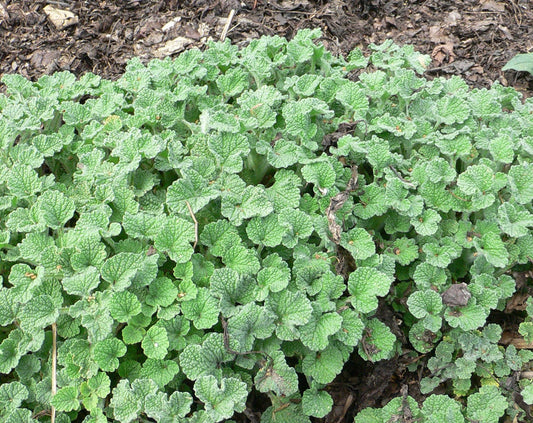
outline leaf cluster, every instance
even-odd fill
[[[328,414],[334,402],[325,387],[336,378],[354,351],[370,362],[390,358],[402,348],[391,329],[377,317],[381,303],[403,314],[410,343],[415,352],[434,354],[428,388],[452,380],[457,391],[473,390],[466,413],[472,419],[485,422],[477,405],[496,395],[491,388],[471,386],[471,377],[504,377],[530,360],[510,347],[503,351],[497,345],[497,330],[484,324],[491,310],[501,309],[516,288],[508,270],[530,266],[533,249],[532,101],[523,102],[515,91],[496,85],[490,90],[469,90],[461,78],[427,80],[419,77],[429,60],[408,46],[372,45],[369,58],[356,49],[347,58],[335,57],[316,41],[320,31],[302,30],[290,42],[280,37],[263,37],[240,49],[228,42],[211,44],[205,51],[190,49],[173,60],[130,61],[124,75],[114,83],[89,73],[78,79],[65,71],[31,82],[16,74],[2,77],[8,93],[0,97],[0,372],[6,377],[0,386],[0,419],[8,421],[42,421],[53,406],[59,421],[127,423],[139,418],[165,422],[219,422],[244,411],[251,390],[266,394],[271,402],[261,421],[308,421]],[[421,410],[444,409],[459,417],[463,409],[447,397],[430,396]],[[384,418],[406,404],[415,409],[412,399],[403,398],[375,414]],[[341,124],[352,128],[349,134],[334,138]],[[338,272],[342,261],[354,264],[350,271]],[[503,414],[499,396],[493,416]],[[51,379],[57,380],[57,393],[51,396]],[[346,76],[355,69],[360,74],[355,81]],[[58,358],[55,375],[50,364]]]

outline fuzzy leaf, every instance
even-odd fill
[[[120,322],[126,322],[134,316],[138,315],[141,311],[141,304],[138,299],[133,293],[126,291],[119,292],[114,292],[111,298],[110,303],[110,312],[112,317],[116,320]]]
[[[365,230],[361,228],[354,228],[349,231],[341,233],[341,245],[350,252],[355,260],[364,260],[375,254],[375,244],[370,234]]]
[[[351,301],[355,309],[363,313],[369,313],[376,309],[378,305],[378,296],[385,296],[389,291],[390,286],[392,282],[392,278],[374,268],[366,267],[359,267],[349,275],[348,288],[349,292],[352,296]]]
[[[302,362],[302,370],[306,375],[311,377],[319,383],[326,384],[331,382],[342,370],[344,363],[343,356],[340,350],[333,345],[329,345],[324,350],[316,352],[311,352],[305,356]]]
[[[242,412],[245,408],[245,402],[248,394],[245,383],[235,378],[223,378],[219,384],[214,376],[202,376],[195,381],[194,388],[197,398],[204,403],[207,413],[216,421],[220,421],[232,417],[235,411]]]
[[[317,316],[312,315],[308,323],[307,323],[300,328],[300,338],[302,343],[313,351],[320,351],[325,349],[329,343],[329,338],[340,330],[342,323],[342,318],[339,314],[335,313],[327,313]]]
[[[162,359],[166,356],[169,345],[168,337],[166,331],[163,327],[157,326],[152,326],[147,332],[142,342],[142,346],[143,350],[147,357],[157,359]]]
[[[59,389],[57,392],[51,399],[51,404],[55,407],[57,411],[64,411],[66,412],[76,410],[79,408],[80,404],[78,397],[79,394],[77,386],[69,386]]]
[[[473,420],[477,420],[486,423],[497,423],[504,414],[508,406],[507,400],[501,394],[497,386],[489,385],[485,385],[480,388],[479,392],[470,395],[467,400],[467,417]]]
[[[333,405],[333,400],[331,396],[325,391],[318,391],[311,389],[307,389],[304,393],[302,397],[302,409],[304,414],[318,418],[322,418],[328,414],[331,410]]]

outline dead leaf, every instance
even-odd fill
[[[514,311],[523,311],[526,309],[527,303],[526,305],[527,299],[531,296],[527,293],[515,293],[507,302],[505,309],[505,313],[511,313]]]
[[[154,56],[158,58],[163,58],[184,50],[186,46],[187,46],[194,41],[190,39],[185,37],[176,37],[175,39],[169,40],[161,47],[154,51]]]
[[[449,38],[446,32],[445,28],[440,25],[434,25],[429,28],[429,38],[433,43],[438,44],[444,44],[449,42]]]
[[[56,28],[56,29],[61,30],[69,26],[74,25],[78,23],[79,19],[77,15],[70,11],[56,8],[50,5],[48,5],[43,8],[43,10],[51,22]]]
[[[452,27],[457,25],[460,20],[462,19],[462,15],[458,12],[457,11],[453,11],[449,13],[445,20],[445,22],[448,26]]]
[[[179,15],[168,22],[162,27],[162,31],[165,32],[167,32],[174,28],[177,23],[181,21],[181,17]]]
[[[507,346],[508,345],[512,345],[519,349],[533,349],[533,343],[529,343],[525,341],[523,337],[518,334],[515,334],[509,331],[504,331],[500,339],[499,344]]]
[[[431,54],[432,59],[435,61],[436,66],[440,66],[445,63],[448,64],[454,61],[456,56],[453,51],[453,45],[450,41],[448,43],[437,46],[434,48]]]
[[[481,10],[496,12],[504,12],[505,10],[505,5],[503,2],[499,2],[492,0],[482,0],[481,3]]]
[[[468,302],[471,297],[471,294],[468,289],[466,283],[462,282],[462,283],[452,285],[441,295],[443,303],[447,305],[452,307],[461,306],[466,306]]]
[[[504,37],[505,38],[509,40],[513,40],[514,38],[511,33],[507,27],[502,25],[498,25],[498,29],[503,33]]]

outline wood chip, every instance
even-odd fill
[[[77,15],[70,11],[56,8],[50,5],[46,5],[43,10],[52,24],[57,28],[55,29],[61,30],[69,26],[77,24],[80,21]]]

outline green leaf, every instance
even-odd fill
[[[122,329],[122,335],[123,341],[127,344],[135,344],[141,342],[146,332],[143,328],[139,328],[135,326],[132,326],[128,325]]]
[[[163,359],[167,355],[169,344],[168,337],[165,328],[158,326],[152,326],[147,332],[143,340],[141,345],[145,354],[148,358],[159,359]]]
[[[484,325],[488,314],[482,307],[469,301],[468,305],[464,307],[460,307],[455,310],[450,308],[445,312],[444,317],[451,327],[459,327],[465,331],[469,331],[474,330]]]
[[[187,392],[182,392],[174,391],[167,400],[167,394],[160,392],[148,395],[145,402],[145,411],[148,416],[162,422],[167,422],[178,421],[184,418],[189,414],[192,402],[193,402],[192,396]]]
[[[18,343],[12,339],[7,338],[3,340],[0,344],[0,374],[9,374],[13,368],[17,366],[22,355],[18,347]]]
[[[492,169],[482,163],[478,165],[471,165],[462,173],[457,177],[457,185],[464,193],[469,195],[480,194],[484,194],[492,189],[494,175]]]
[[[248,185],[244,190],[241,195],[229,195],[223,196],[222,209],[222,215],[228,218],[234,225],[238,226],[242,225],[243,219],[249,219],[253,217],[264,217],[270,214],[273,210],[273,206],[269,200],[264,187],[260,186],[252,186]]]
[[[254,341],[257,339],[265,339],[271,336],[275,328],[274,321],[274,314],[268,308],[259,306],[255,303],[251,302],[242,307],[237,313],[228,320],[228,332],[230,339],[238,345],[233,348],[241,352],[249,351],[254,349]]]
[[[176,300],[178,293],[178,289],[175,285],[169,278],[163,277],[159,277],[150,283],[149,289],[149,293],[145,300],[148,305],[158,306],[165,307],[169,306]]]
[[[165,224],[160,232],[156,237],[154,241],[154,246],[157,250],[162,251],[167,253],[171,259],[177,263],[184,263],[188,261],[193,253],[193,249],[190,243],[195,240],[195,235],[194,224],[184,219],[172,216],[168,216]]]
[[[265,299],[265,307],[273,313],[277,318],[274,320],[276,324],[276,336],[282,340],[293,340],[298,338],[299,334],[299,330],[296,326],[301,326],[305,324],[310,320],[313,310],[310,302],[306,296],[300,292],[294,292],[287,290],[283,290],[280,292],[272,293]]]
[[[55,407],[57,411],[71,411],[79,409],[80,403],[78,396],[79,394],[77,386],[68,386],[58,390],[56,394],[51,398],[51,404]]]
[[[522,163],[524,164],[512,166],[508,174],[510,190],[515,200],[520,204],[530,204],[533,200],[533,186],[530,181],[533,180],[533,164],[529,163]]]
[[[73,217],[75,210],[75,206],[74,201],[58,191],[49,190],[44,192],[39,198],[39,203],[42,216],[46,225],[52,229],[58,229],[64,226],[68,220],[69,220]]]
[[[278,255],[274,253],[266,257],[265,258],[262,263],[262,268],[257,275],[257,283],[261,291],[258,298],[263,299],[269,295],[269,292],[280,292],[288,286],[290,280],[291,274],[289,267],[285,261]]]
[[[533,75],[533,53],[525,53],[523,54],[518,54],[508,61],[502,69],[504,71],[511,69],[518,71],[523,71],[528,72]]]
[[[126,291],[122,291],[120,292],[115,292],[113,293],[110,301],[109,308],[111,315],[114,319],[120,322],[125,322],[129,321],[132,317],[138,315],[141,311],[141,304],[136,295],[130,292]]]
[[[225,265],[243,275],[256,274],[260,268],[260,263],[254,250],[248,248],[238,244],[231,247],[226,251],[224,252],[222,260]]]
[[[513,203],[506,202],[501,204],[498,210],[499,225],[502,231],[513,237],[521,237],[526,235],[531,231],[528,228],[533,226],[533,216],[523,205],[513,205]]]
[[[123,291],[131,285],[133,279],[137,272],[139,261],[139,255],[134,253],[120,252],[119,253],[107,259],[101,269],[102,278],[111,284],[116,291]]]
[[[128,423],[137,418],[142,407],[141,400],[134,393],[127,379],[122,379],[113,390],[113,396],[110,402],[110,405],[113,409],[114,417],[122,423]]]
[[[374,242],[371,235],[364,229],[360,228],[354,228],[349,231],[341,233],[341,245],[349,251],[355,260],[363,260],[372,256],[376,251]]]
[[[92,291],[96,289],[100,283],[100,274],[96,268],[92,266],[89,266],[79,272],[74,273],[73,275],[64,277],[62,281],[63,289],[69,294],[84,297],[88,297]]]
[[[346,345],[351,346],[356,346],[361,339],[363,334],[364,324],[357,312],[351,309],[344,309],[340,314],[343,319],[341,329],[335,336],[337,339]]]
[[[123,356],[126,352],[126,347],[123,342],[116,338],[110,338],[97,342],[94,347],[93,355],[96,362],[103,371],[108,372],[113,372],[118,368],[119,364],[118,358]]]
[[[470,395],[467,400],[467,418],[479,421],[485,423],[497,423],[504,414],[508,406],[507,400],[501,394],[498,387],[491,385],[485,385],[480,388],[478,392]]]
[[[350,300],[356,310],[362,313],[369,313],[373,311],[377,308],[378,304],[377,296],[384,296],[388,293],[392,282],[392,278],[374,268],[368,267],[359,267],[350,274],[348,282],[348,290],[351,295]]]
[[[342,325],[342,318],[336,311],[331,313],[326,313],[316,316],[312,314],[309,321],[300,328],[300,338],[302,343],[307,347],[314,351],[320,351],[325,349],[329,343],[329,337],[333,335],[339,331]]]
[[[432,209],[426,209],[420,216],[411,219],[411,223],[415,229],[418,234],[424,236],[430,236],[436,233],[439,228],[439,224],[442,219],[440,214],[436,211]]]
[[[359,197],[359,201],[354,206],[354,214],[361,219],[368,219],[374,216],[382,216],[389,208],[386,197],[385,189],[375,183],[373,183],[364,187],[364,193]]]
[[[191,380],[196,380],[201,376],[208,375],[221,376],[221,367],[223,363],[233,360],[234,356],[227,352],[224,346],[223,333],[209,333],[201,345],[193,344],[188,344],[180,354],[179,358],[181,367],[184,374]]]
[[[373,317],[368,323],[364,331],[364,335],[358,349],[359,355],[366,360],[377,361],[389,358],[393,352],[396,338],[385,324]]]
[[[523,398],[525,403],[530,405],[533,404],[533,384],[528,384],[521,392],[521,394]]]
[[[182,303],[182,311],[184,316],[193,323],[194,326],[198,329],[208,329],[215,325],[218,321],[219,310],[217,301],[206,288],[200,288],[197,295],[194,299]]]
[[[242,277],[234,270],[227,267],[225,268],[215,269],[210,279],[210,290],[213,296],[220,299],[220,309],[225,316],[229,316],[234,315],[239,304],[246,304],[254,301],[256,288],[254,283],[250,278]]]
[[[401,265],[405,266],[411,263],[417,259],[419,255],[419,248],[414,239],[405,237],[401,237],[394,240],[391,246],[392,248],[392,254],[389,255]]]
[[[255,376],[254,381],[255,385],[260,392],[273,392],[278,396],[290,396],[298,391],[298,377],[294,368],[287,365],[283,352],[279,351],[275,351],[270,353],[273,362],[269,362],[259,370]]]
[[[211,254],[218,256],[223,256],[224,254],[229,248],[242,242],[236,227],[225,219],[219,220],[210,223],[205,226],[200,236],[200,242],[208,247]]]
[[[232,173],[237,173],[241,171],[243,166],[242,157],[248,155],[250,148],[248,140],[244,135],[228,133],[222,133],[222,134],[209,137],[208,145],[210,150],[214,155],[217,161],[217,167],[221,169],[223,172]]]
[[[28,398],[29,392],[26,386],[21,383],[17,381],[7,383],[3,383],[0,387],[0,409],[8,411],[17,409],[22,403],[24,401]]]
[[[315,352],[311,352],[305,356],[302,362],[302,370],[307,376],[311,377],[319,383],[328,384],[341,372],[344,365],[344,360],[341,351],[333,345],[330,345],[321,351]]]
[[[417,291],[410,295],[410,296],[406,302],[412,315],[418,319],[422,319],[428,315],[438,315],[443,308],[441,296],[436,292],[432,290],[425,290],[423,291]]]
[[[516,149],[512,138],[507,134],[500,134],[500,135],[492,139],[489,146],[489,150],[491,154],[495,161],[506,164],[509,164],[513,162],[515,154],[514,150]]]
[[[166,385],[170,383],[179,372],[179,367],[176,361],[151,358],[148,358],[143,364],[140,375],[143,378],[151,379],[157,384],[160,389],[163,389]]]
[[[489,232],[482,235],[481,240],[474,239],[474,243],[477,249],[486,259],[489,263],[496,267],[504,268],[507,264],[509,259],[509,255],[503,241],[498,233]]]
[[[43,295],[39,295],[35,297],[22,308],[20,318],[20,326],[23,331],[34,332],[44,328],[45,327],[50,325],[56,321],[59,315],[59,311],[51,296],[45,294]]]
[[[313,231],[313,224],[310,217],[302,211],[295,209],[285,209],[280,212],[278,220],[280,225],[285,228],[285,233],[282,239],[282,244],[288,248],[292,248],[295,246],[299,239],[305,239],[309,237]]]
[[[128,212],[124,213],[122,225],[125,231],[130,237],[144,239],[144,238],[153,239],[160,233],[162,225],[164,221],[157,215],[140,211],[134,214]]]
[[[27,198],[41,191],[43,184],[36,171],[29,166],[25,165],[15,166],[10,170],[7,179],[7,186],[12,196],[19,198]]]
[[[451,125],[455,123],[462,123],[469,117],[470,113],[470,107],[466,101],[457,96],[445,96],[437,100],[436,105],[438,117],[443,123],[447,125]]]
[[[205,206],[213,199],[217,198],[220,194],[208,179],[204,178],[197,170],[190,169],[185,177],[177,180],[168,188],[166,201],[171,210],[180,213],[188,213],[187,201],[195,214],[197,212]]]
[[[194,384],[194,388],[197,398],[204,403],[206,412],[216,421],[231,418],[235,412],[242,412],[246,406],[245,402],[248,395],[245,383],[235,378],[223,378],[219,384],[214,376],[209,375],[199,377]]]
[[[285,209],[293,209],[299,207],[301,195],[300,190],[302,184],[301,179],[292,171],[283,169],[277,171],[275,175],[275,181],[273,185],[267,189],[267,194],[274,207],[274,210],[278,213]],[[281,140],[275,145],[277,146],[283,140]],[[291,144],[295,144],[292,141]]]
[[[325,417],[331,410],[333,405],[333,400],[331,396],[325,391],[318,391],[315,389],[308,389],[303,393],[302,400],[302,409],[305,415],[321,418]]]
[[[324,189],[331,188],[335,182],[336,176],[334,169],[330,162],[321,160],[316,162],[310,163],[303,166],[301,170],[304,180],[317,186],[318,189]]]
[[[365,94],[365,90],[358,84],[351,81],[347,81],[341,86],[343,87],[336,92],[336,99],[353,113],[353,120],[364,119],[369,108],[369,102]]]
[[[216,80],[216,83],[222,94],[226,97],[231,97],[235,96],[239,94],[249,87],[249,75],[240,68],[235,67],[228,69],[225,74],[219,75]]]

